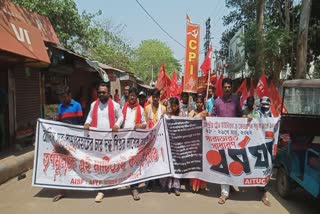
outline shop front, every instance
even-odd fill
[[[3,0],[0,4],[0,95],[1,100],[0,127],[1,136],[0,143],[0,150],[13,147],[16,141],[25,137],[30,136],[34,133],[34,127],[41,113],[40,84],[41,78],[40,71],[45,69],[49,66],[50,60],[45,45],[43,36],[38,27],[42,21],[38,21],[36,26],[26,20],[31,17],[35,17],[34,13],[31,13],[7,0]],[[41,26],[47,26],[44,22]]]

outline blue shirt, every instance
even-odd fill
[[[59,104],[58,109],[58,111],[57,120],[62,122],[76,125],[80,125],[81,123],[82,113],[82,109],[80,104],[76,101],[72,99],[70,103],[71,104],[66,105],[63,103]]]
[[[214,99],[212,96],[211,98],[206,101],[206,109],[209,114],[210,116],[213,110],[214,100]]]

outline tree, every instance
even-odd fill
[[[29,10],[37,13],[44,16],[48,17],[54,28],[56,32],[61,44],[66,48],[70,49],[81,54],[85,54],[88,49],[93,46],[96,38],[96,34],[97,30],[92,24],[92,20],[96,17],[102,13],[99,11],[95,14],[85,12],[85,11],[81,14],[79,14],[76,3],[72,0],[45,0],[47,1],[39,0],[11,0],[14,2]]]
[[[84,11],[82,14],[79,14],[76,4],[73,0],[14,0],[15,3],[19,4],[27,9],[48,17],[52,24],[62,45],[66,48],[85,56],[89,57],[92,60],[98,61],[125,70],[129,70],[132,60],[133,50],[122,37],[123,25],[113,25],[110,20],[97,21],[96,18],[102,13],[100,11],[94,14],[88,13]]]
[[[265,70],[264,47],[264,9],[265,5],[264,4],[264,0],[257,0],[256,10],[257,18],[256,16],[257,30],[257,36],[256,51],[257,55],[256,56],[256,74],[258,74],[263,71]],[[258,79],[258,75],[257,78],[255,79]]]
[[[220,41],[223,43],[229,42],[233,35],[234,30],[239,28],[238,23],[239,23],[245,26],[245,35],[243,39],[243,43],[246,55],[246,59],[251,70],[256,70],[251,74],[256,77],[260,75],[261,71],[264,70],[266,74],[274,80],[276,85],[279,81],[280,73],[286,64],[290,63],[292,52],[293,34],[294,28],[290,29],[290,22],[293,16],[290,16],[290,10],[292,14],[296,14],[298,11],[293,9],[292,0],[279,0],[275,1],[269,0],[257,0],[247,1],[231,0],[227,3],[235,9],[228,15],[224,17],[225,24],[234,24],[227,32],[232,32],[227,36],[230,38],[225,37]],[[229,15],[233,13],[233,17]],[[252,12],[253,9],[255,13]]]
[[[120,69],[127,70],[131,70],[131,66],[134,52],[133,48],[123,39],[121,35],[124,26],[120,25],[115,26],[109,21],[102,21],[95,24],[97,30],[96,34],[97,38],[95,41],[96,46],[91,46],[88,51],[89,53],[89,58],[109,65]]]
[[[150,82],[152,79],[152,69],[153,71],[153,80],[155,81],[159,71],[161,64],[165,64],[166,71],[170,77],[174,71],[178,71],[182,68],[178,60],[174,58],[173,53],[168,46],[164,43],[158,40],[145,40],[140,43],[138,48],[134,52],[134,57],[132,66],[133,72],[145,82]]]
[[[311,11],[311,0],[303,0],[302,5],[301,13],[300,16],[299,31],[298,35],[297,52],[297,71],[296,78],[303,79],[306,77],[307,69],[307,57],[308,39],[308,35],[309,23]]]

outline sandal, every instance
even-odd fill
[[[134,189],[136,190],[132,190],[132,195],[134,200],[137,201],[141,199],[139,194],[138,190]]]
[[[265,194],[262,198],[262,201],[265,206],[271,207],[271,203],[266,195]]]
[[[230,197],[226,196],[223,195],[219,197],[219,199],[218,203],[221,204],[225,204],[226,200],[230,199],[228,198]]]
[[[95,199],[96,204],[97,203],[101,203],[104,197],[104,193],[100,192],[99,191]]]
[[[63,194],[59,194],[55,196],[52,201],[55,202],[59,201],[60,199],[64,198],[64,195]]]

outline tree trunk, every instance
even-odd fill
[[[275,85],[276,86],[278,87],[279,86],[280,78],[280,74],[282,70],[283,66],[283,64],[282,59],[278,59],[280,58],[276,59],[275,58],[275,63],[273,71],[272,80]]]
[[[291,2],[291,0],[285,0],[285,27],[286,31],[288,31],[289,33],[290,29],[290,16],[289,9]]]
[[[257,0],[256,12],[257,16],[256,18],[257,28],[257,34],[256,53],[256,69],[255,76],[259,76],[260,73],[265,70],[264,55],[264,31],[263,27],[264,19],[264,0]]]
[[[304,79],[306,78],[307,68],[306,63],[307,65],[307,52],[308,32],[309,24],[311,8],[311,4],[312,0],[303,0],[302,5],[300,19],[298,36],[297,47],[297,62],[296,67],[297,67],[295,79]]]

